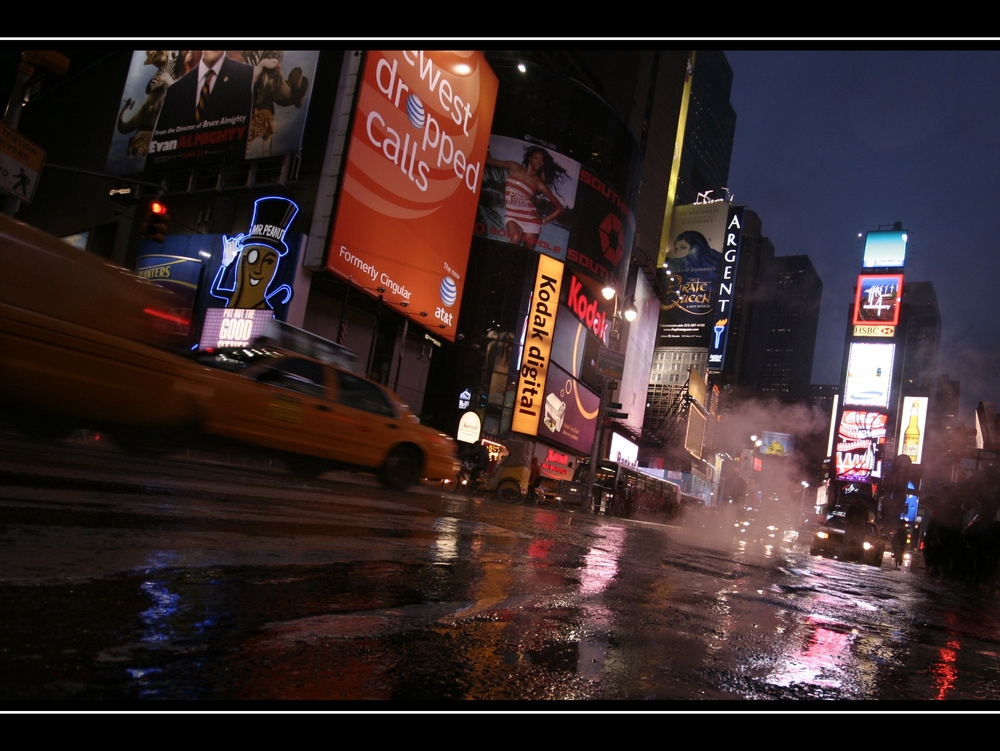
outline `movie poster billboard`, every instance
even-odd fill
[[[901,296],[903,280],[903,275],[860,275],[858,279],[853,320],[854,326],[875,325],[885,325],[896,326],[899,322]]]
[[[845,409],[841,416],[834,448],[835,470],[837,479],[842,481],[859,482],[870,482],[873,477],[878,477],[881,473],[882,452],[886,440],[888,415],[880,411]]]
[[[726,235],[730,204],[724,200],[676,207],[670,227],[674,236],[669,243],[663,267],[658,272],[667,299],[661,310],[657,343],[659,347],[682,346],[710,347],[715,319],[715,300]]]
[[[844,393],[844,406],[878,407],[887,408],[889,404],[895,345],[890,343],[851,342],[849,352],[847,378]]]
[[[600,396],[584,386],[561,368],[553,363],[550,367],[544,390],[544,408],[542,418],[538,424],[537,436],[541,439],[555,443],[578,455],[587,455],[591,451],[600,409]]]
[[[296,50],[238,51],[142,50],[133,52],[112,137],[106,167],[109,174],[123,175],[174,167],[183,168],[214,162],[279,156],[299,151],[313,88],[319,52]],[[202,90],[209,67],[213,72],[203,101]]]
[[[480,51],[368,51],[366,55],[325,267],[370,295],[398,306],[405,303],[415,322],[454,342],[472,234],[484,171],[498,81]]]

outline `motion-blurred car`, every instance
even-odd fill
[[[258,350],[254,356],[212,357],[214,368],[185,354],[190,316],[179,297],[165,288],[25,224],[0,215],[0,411],[28,434],[53,438],[79,427],[109,431],[124,448],[158,451],[169,450],[206,434],[236,439],[284,452],[294,468],[314,474],[338,466],[371,469],[388,488],[405,488],[423,478],[436,479],[454,476],[459,468],[453,439],[423,425],[395,396],[381,386],[336,365],[274,349]]]
[[[176,293],[17,220],[0,216],[0,410],[27,433],[43,437],[56,437],[83,423],[90,427],[130,424],[169,425],[178,415],[175,387],[178,373],[189,366],[179,355],[188,334],[190,313]]]
[[[798,539],[798,532],[792,520],[776,515],[757,515],[738,520],[734,524],[735,533],[741,539],[751,542],[761,542],[768,545],[792,548]]]
[[[389,488],[404,489],[422,479],[437,480],[454,477],[460,468],[455,439],[420,423],[418,418],[393,393],[376,383],[335,365],[293,353],[263,349],[232,356],[224,367],[203,367],[196,379],[196,403],[200,430],[208,434],[240,440],[293,454],[290,461],[297,470],[313,474],[340,467],[376,470],[379,480]]]
[[[814,533],[810,547],[810,555],[836,558],[842,560],[851,560],[880,567],[882,565],[886,544],[877,525],[868,521],[859,526],[860,533],[855,545],[852,546],[848,534],[845,517],[836,515],[829,517]]]

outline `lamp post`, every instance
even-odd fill
[[[607,418],[608,410],[608,387],[609,381],[606,376],[601,382],[599,409],[591,448],[588,478],[588,486],[590,498],[589,511],[596,514],[597,507],[595,495],[596,474],[601,450],[604,423]],[[616,288],[608,282],[602,289],[602,296],[609,301],[614,299],[615,305],[609,341],[615,343],[614,351],[618,351],[617,345],[620,339],[621,322],[623,318],[630,323],[637,319],[638,313],[632,295],[625,297],[623,301],[618,297]]]

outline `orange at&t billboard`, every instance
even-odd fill
[[[368,51],[366,55],[326,265],[328,269],[403,312],[403,308],[415,321],[454,342],[469,252],[497,92],[497,78],[479,51]]]

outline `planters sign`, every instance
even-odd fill
[[[479,197],[498,81],[480,52],[373,51],[367,52],[326,267],[388,303],[406,303],[411,311],[427,317],[414,319],[454,342],[474,220]]]

